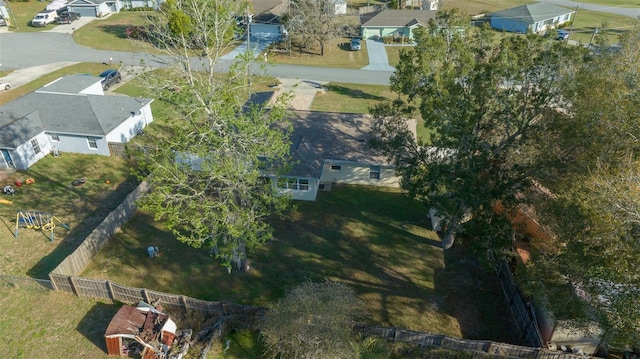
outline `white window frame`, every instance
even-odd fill
[[[49,136],[51,141],[54,142],[61,142],[60,139],[59,135],[55,133],[50,133]]]
[[[276,183],[276,187],[279,189],[286,189],[302,191],[310,191],[310,183],[308,179],[303,179],[295,177],[278,177]]]
[[[98,138],[94,137],[87,137],[87,143],[90,150],[98,150],[98,147],[97,142]],[[93,147],[92,145],[93,143]]]
[[[38,141],[37,138],[35,138],[30,141],[35,154],[39,154],[41,151],[41,149]]]

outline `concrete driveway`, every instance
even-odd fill
[[[76,29],[78,29],[92,21],[97,19],[93,17],[83,17],[69,24],[52,25],[55,26],[49,30],[45,30],[45,32],[60,33],[72,34]]]
[[[362,70],[377,71],[395,71],[395,68],[389,65],[388,59],[384,44],[384,42],[367,39],[366,44],[369,60],[369,65],[362,68]]]

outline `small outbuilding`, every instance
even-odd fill
[[[177,324],[164,312],[160,306],[155,307],[145,302],[141,302],[136,306],[123,305],[112,319],[106,330],[105,335],[107,354],[112,356],[128,357],[131,353],[144,359],[167,358],[176,337]],[[132,353],[137,350],[140,353]]]

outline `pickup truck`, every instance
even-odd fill
[[[51,23],[55,21],[57,13],[57,12],[53,10],[51,11],[44,11],[37,14],[35,16],[31,21],[31,25],[35,27],[44,27]]]
[[[74,12],[65,11],[60,13],[60,14],[56,19],[57,24],[70,24],[74,21],[80,18],[82,16],[78,13]]]

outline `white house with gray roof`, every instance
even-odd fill
[[[380,151],[371,149],[368,142],[371,136],[371,119],[370,115],[339,113],[298,111],[292,113],[291,121],[293,126],[290,151],[294,164],[290,172],[273,180],[278,193],[289,195],[298,200],[315,200],[319,190],[329,190],[333,183],[364,185],[387,187],[399,187],[399,178],[395,172],[395,168]],[[416,129],[416,120],[408,120],[407,124],[415,137]]]
[[[128,142],[154,119],[150,107],[153,99],[122,96],[108,96],[104,94],[101,84],[101,78],[87,75],[71,75],[57,79],[37,90],[0,107],[0,168],[26,169],[54,150],[66,152],[103,155],[107,156],[111,155],[110,146],[120,145]]]
[[[557,28],[570,21],[576,11],[547,3],[534,3],[532,4],[524,5],[495,12],[490,13],[490,24],[492,28],[501,31],[520,33],[525,33],[529,32],[538,33],[551,29]]]

